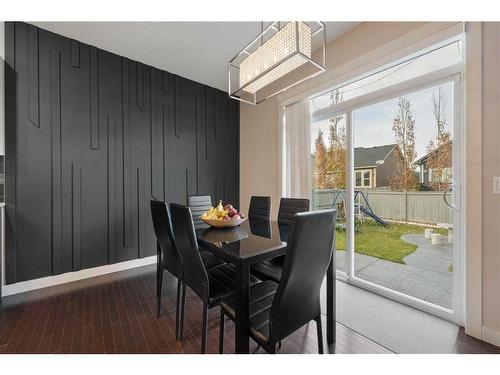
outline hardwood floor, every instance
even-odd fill
[[[176,281],[165,272],[166,277],[161,318],[156,317],[156,299],[155,266],[148,266],[3,298],[0,308],[0,353],[199,353],[200,348],[202,309],[201,301],[188,290],[186,301],[186,317],[184,339],[181,343],[175,340],[175,293]],[[330,353],[391,353],[387,349],[342,325],[337,323],[337,342],[328,348]],[[318,353],[315,322],[311,323],[284,340],[280,353]],[[474,340],[463,334],[457,341],[455,351],[487,353],[500,352],[497,348]],[[209,312],[208,353],[218,353],[219,311],[216,307]],[[234,353],[234,323],[227,321],[225,335],[225,353]],[[252,351],[256,350],[256,344],[251,342]],[[257,353],[263,353],[261,348]]]
[[[156,317],[156,299],[155,266],[148,266],[12,296],[5,297],[0,308],[0,353],[200,353],[202,303],[189,289],[186,298],[186,318],[184,339],[181,343],[175,340],[175,293],[176,281],[166,273],[161,318]],[[386,349],[341,325],[338,325],[337,343],[329,349],[335,353],[389,353]],[[314,321],[282,342],[281,353],[317,353],[316,326]],[[209,312],[208,353],[218,353],[219,311],[216,307]],[[228,320],[226,324],[225,353],[234,353],[234,324]],[[251,347],[255,350],[256,346],[253,342]]]

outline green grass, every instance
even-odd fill
[[[412,225],[391,223],[386,227],[378,225],[370,221],[366,221],[362,224],[356,224],[355,241],[355,252],[398,263],[404,264],[403,259],[416,250],[417,246],[409,243],[401,239],[401,236],[405,234],[423,234],[425,227]],[[336,231],[336,246],[337,250],[345,250],[345,231],[338,229]],[[447,230],[436,229],[436,232],[444,234]]]

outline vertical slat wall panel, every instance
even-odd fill
[[[73,67],[78,68],[80,67],[80,44],[78,41],[72,40],[71,41],[71,62]]]
[[[40,126],[39,122],[40,118],[39,107],[39,39],[38,28],[30,25],[28,28],[28,52],[29,56],[28,61],[29,93],[29,100],[30,120],[36,127]]]
[[[33,34],[33,29],[26,24],[15,23],[15,71],[7,70],[7,74],[14,74],[17,79],[15,89],[15,103],[9,103],[14,106],[6,109],[6,114],[10,111],[16,111],[16,121],[12,124],[7,118],[6,129],[14,125],[16,135],[14,139],[16,146],[15,154],[11,154],[12,149],[7,147],[6,161],[14,155],[15,161],[15,170],[8,171],[6,180],[15,177],[15,191],[15,201],[9,193],[6,197],[7,207],[15,206],[15,218],[9,218],[15,220],[16,239],[15,254],[15,263],[10,263],[11,256],[6,256],[6,269],[16,268],[14,281],[11,277],[10,271],[6,273],[8,277],[7,282],[39,278],[52,273],[52,207],[51,199],[52,193],[52,166],[51,129],[49,121],[34,127],[30,105],[33,101],[30,86],[33,80],[32,72],[38,70],[37,66],[30,66],[29,60],[30,52],[29,34]],[[44,79],[43,86],[39,89],[48,94],[40,96],[46,100],[49,96],[49,81]],[[50,117],[50,107],[45,100],[42,105],[44,112],[44,121]],[[48,54],[44,54],[41,67],[45,71],[50,61]],[[7,138],[6,143],[8,146],[12,139]],[[12,250],[7,246],[6,254]],[[6,97],[11,96],[11,92],[7,92]],[[6,53],[10,52],[9,48]],[[7,136],[11,135],[10,131]]]
[[[101,145],[105,145],[105,161],[102,163],[106,165],[107,175],[107,218],[108,226],[107,230],[108,248],[107,255],[109,264],[117,261],[117,253],[119,254],[123,244],[122,221],[121,223],[122,214],[121,209],[123,209],[121,192],[123,191],[120,174],[122,157],[121,147],[122,141],[121,134],[123,114],[122,95],[122,58],[116,55],[100,50],[99,55],[98,75],[99,83],[99,120],[101,124],[106,124],[105,134]]]
[[[99,150],[99,87],[98,64],[98,50],[94,47],[90,47],[90,62],[89,66],[90,72],[89,71],[90,101],[90,148],[95,150]],[[73,61],[73,55],[72,58]]]
[[[172,194],[170,185],[174,179],[173,174],[170,168],[171,160],[175,160],[179,158],[171,152],[169,143],[174,136],[172,131],[175,121],[175,76],[166,72],[162,72],[162,89],[158,97],[159,101],[157,105],[161,106],[162,125],[163,135],[163,178],[164,200],[170,202]]]
[[[239,138],[240,140],[239,125],[240,121],[239,116],[239,102],[236,101],[229,98],[223,93],[226,98],[229,109],[229,118],[225,132],[227,135],[226,141],[228,145],[227,151],[229,155],[233,155],[232,159],[229,159],[225,169],[227,170],[226,180],[227,192],[225,199],[231,202],[235,202],[239,205],[239,160],[240,155],[239,150]],[[247,212],[248,207],[242,207],[243,212]]]
[[[6,130],[6,279],[8,284],[153,255],[157,252],[149,208],[149,199],[156,199],[185,204],[189,194],[211,194],[214,203],[219,199],[230,201],[238,207],[238,171],[239,123],[237,102],[229,101],[226,93],[145,65],[23,23],[6,23],[6,103],[7,107]]]
[[[122,200],[122,231],[123,247],[130,248],[132,240],[132,207],[133,202],[131,201],[132,197],[131,185],[132,183],[131,168],[130,141],[130,116],[131,112],[130,107],[130,63],[128,59],[122,59],[122,71],[123,75],[122,82],[122,102],[123,110],[121,142],[121,147],[122,159],[121,163],[122,167],[122,189],[123,193]]]
[[[223,171],[224,167],[219,161],[217,155],[224,152],[218,148],[216,136],[215,101],[215,89],[209,88],[205,88],[205,121],[199,124],[198,129],[198,147],[199,151],[198,155],[199,173],[199,195],[211,195],[214,206],[217,199],[226,199],[220,193],[218,187],[218,181],[219,177]]]
[[[131,168],[133,175],[132,209],[133,211],[133,246],[135,251],[134,258],[141,257],[154,254],[155,244],[154,237],[154,233],[151,220],[149,200],[152,199],[151,192],[151,146],[150,142],[151,134],[151,94],[151,90],[149,88],[151,84],[151,67],[138,63],[130,64],[131,69],[135,64],[135,69],[130,70],[132,74],[129,81],[130,86],[131,103],[139,103],[130,107],[130,140]]]
[[[72,204],[72,218],[71,222],[72,230],[71,228],[72,236],[72,257],[73,269],[76,270],[80,269],[81,259],[81,233],[82,225],[81,227],[82,199],[81,195],[82,191],[82,169],[78,165],[72,164],[71,172],[72,180],[71,190]]]
[[[50,121],[52,132],[52,197],[51,195],[52,206],[52,272],[57,274],[61,272],[62,260],[62,209],[63,205],[62,198],[62,164],[61,155],[62,151],[61,132],[61,80],[61,53],[57,50],[50,50]]]
[[[163,177],[164,173],[164,162],[163,158],[164,150],[164,133],[165,115],[164,104],[160,102],[161,91],[163,82],[162,81],[163,73],[153,68],[151,70],[151,95],[151,106],[150,111],[151,115],[150,128],[150,139],[151,161],[150,167],[151,181],[151,195],[154,199],[161,200],[165,200],[164,191],[164,181]]]
[[[172,123],[169,123],[168,132],[168,144],[167,189],[168,193],[167,198],[168,201],[182,204],[186,204],[188,195],[197,195],[197,178],[196,174],[197,164],[197,153],[196,134],[198,114],[197,102],[202,93],[201,86],[195,82],[176,76],[175,79],[175,90],[174,119]]]
[[[5,195],[6,199],[5,218],[5,255],[4,262],[6,283],[12,283],[16,281],[17,277],[17,243],[16,239],[17,235],[16,226],[16,202],[17,148],[17,102],[18,96],[15,49],[16,41],[15,22],[5,22],[5,93],[5,105],[6,109],[5,116],[5,151],[7,156],[5,159]]]

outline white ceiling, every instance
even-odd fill
[[[39,27],[129,58],[222,90],[227,91],[227,62],[232,58],[259,33],[261,26],[260,22],[31,22]],[[327,42],[331,41],[352,28],[358,24],[357,22],[326,22]]]

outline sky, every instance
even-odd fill
[[[395,137],[392,128],[393,121],[398,112],[398,98],[389,100],[353,111],[354,147],[372,147],[395,143]],[[430,140],[435,139],[436,135],[436,125],[433,113],[432,98],[433,89],[437,91],[437,87],[417,92],[404,97],[410,102],[411,108],[414,114],[417,158],[419,158],[426,154],[426,149]],[[453,85],[449,83],[438,87],[442,87],[445,105],[444,116],[446,120],[446,130],[452,133],[453,115],[453,104],[452,97]],[[325,143],[328,146],[328,137],[329,119],[311,124],[311,151],[314,152],[314,142],[317,137],[319,129],[323,131]],[[345,119],[340,123],[345,127]]]

